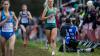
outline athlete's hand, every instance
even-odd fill
[[[53,14],[51,14],[50,16],[49,14],[49,19],[53,19],[51,18],[55,15]]]
[[[18,27],[16,25],[14,28],[14,31],[16,31]]]

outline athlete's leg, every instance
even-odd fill
[[[46,37],[47,35],[48,44],[52,43],[51,42],[50,33],[51,35],[51,30],[46,29],[45,31]]]
[[[51,43],[52,51],[52,55],[55,55],[56,43],[57,32],[57,28],[53,28],[51,32]]]
[[[46,46],[46,50],[47,48],[48,50],[49,44],[51,44],[51,39],[50,35],[51,33],[50,32],[52,31],[47,29],[46,28],[45,33],[47,37],[46,44],[45,42]]]
[[[6,41],[6,40],[3,36],[1,39],[1,44],[2,56],[6,56],[7,52]]]
[[[10,56],[14,56],[14,48],[16,37],[14,33],[9,40],[9,52]]]
[[[20,25],[20,26],[22,30],[22,34],[24,42],[25,43],[23,43],[25,47],[26,45],[26,37],[27,39],[26,32],[26,28],[22,25]]]
[[[29,35],[31,28],[30,30],[30,26],[27,26],[26,29],[26,44],[28,44],[29,39]]]

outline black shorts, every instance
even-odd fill
[[[50,30],[54,29],[52,28],[57,28],[55,27],[45,27],[45,29]]]
[[[30,25],[27,23],[21,23],[21,26],[22,24],[25,28]]]

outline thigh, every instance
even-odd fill
[[[57,36],[57,28],[53,28],[51,32],[51,39],[55,40]]]
[[[14,48],[16,37],[14,33],[9,40],[9,49],[14,49]]]
[[[7,45],[6,44],[6,39],[4,37],[0,36],[1,37],[0,40],[1,46]]]
[[[22,31],[25,32],[26,32],[26,29],[24,25],[20,25]]]
[[[50,39],[51,34],[51,30],[45,29],[45,33],[48,39],[49,37]]]
[[[26,31],[28,35],[32,30],[31,26],[26,26]]]

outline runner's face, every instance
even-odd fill
[[[23,5],[22,8],[22,10],[27,10],[27,6],[25,5]]]
[[[48,0],[48,5],[49,7],[53,7],[53,0]]]
[[[8,1],[4,1],[3,7],[6,9],[9,9],[10,5]]]

